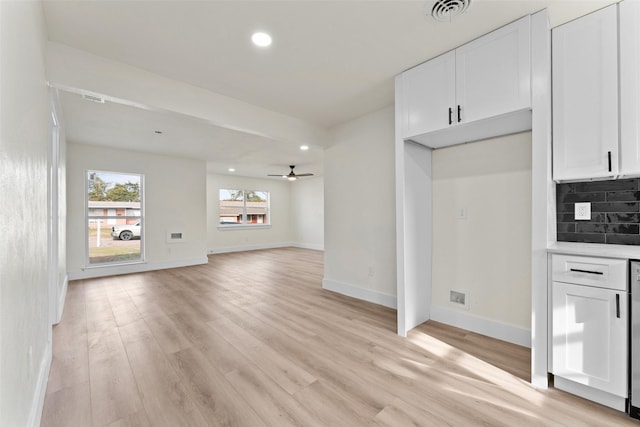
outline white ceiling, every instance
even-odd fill
[[[473,0],[468,12],[449,23],[436,22],[426,15],[434,1],[393,0],[389,1],[368,0],[228,1],[99,1],[68,1],[50,0],[43,3],[49,40],[134,66],[141,69],[325,127],[330,127],[391,104],[393,100],[393,77],[400,72],[527,14],[548,7],[552,27],[614,2],[610,0]],[[318,173],[322,171],[322,153],[301,153],[296,145],[230,131],[187,117],[142,110],[116,104],[89,104],[77,95],[66,94],[62,99],[65,123],[70,141],[109,145],[172,154],[194,155],[209,161],[209,171],[223,173],[233,164],[241,175],[264,176],[264,172],[278,173],[283,165],[298,164],[301,173],[304,165]],[[273,45],[266,50],[251,46],[250,35],[257,30],[267,31],[273,36]],[[141,131],[161,124],[165,133],[157,135]],[[181,153],[175,153],[178,139]]]

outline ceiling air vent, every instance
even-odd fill
[[[443,22],[450,22],[453,18],[462,14],[467,10],[472,0],[437,0],[431,10],[431,15],[435,20]]]

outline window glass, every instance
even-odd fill
[[[143,175],[134,174],[97,171],[87,171],[87,203],[86,210],[87,240],[86,263],[90,266],[137,262],[143,261]]]
[[[269,192],[252,190],[228,189],[221,189],[219,196],[219,223],[222,225],[235,225],[242,224],[246,225],[257,224],[270,224],[269,209]]]

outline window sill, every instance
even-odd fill
[[[230,224],[228,225],[218,225],[217,229],[221,231],[236,230],[261,229],[270,229],[272,225],[268,224],[242,224],[234,225]]]

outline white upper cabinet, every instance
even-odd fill
[[[456,110],[459,105],[461,110],[460,122],[469,122],[523,109],[528,109],[531,105],[531,91],[530,78],[531,74],[530,37],[530,28],[529,17],[525,17],[456,49]]]
[[[617,6],[613,5],[558,27],[552,31],[553,127],[553,171],[555,181],[611,178],[618,175],[618,51]]]
[[[461,47],[408,70],[397,77],[396,103],[400,106],[398,120],[403,138],[412,140],[434,148],[525,130],[531,128],[531,79],[530,16],[521,19],[477,39]]]
[[[621,110],[620,127],[621,139],[620,174],[629,177],[640,177],[640,2],[627,0],[619,3],[620,19],[620,100]]]
[[[454,52],[449,52],[430,61],[419,65],[403,73],[403,94],[406,101],[407,125],[406,135],[418,135],[447,127],[453,119],[453,107],[455,103],[455,57]]]

